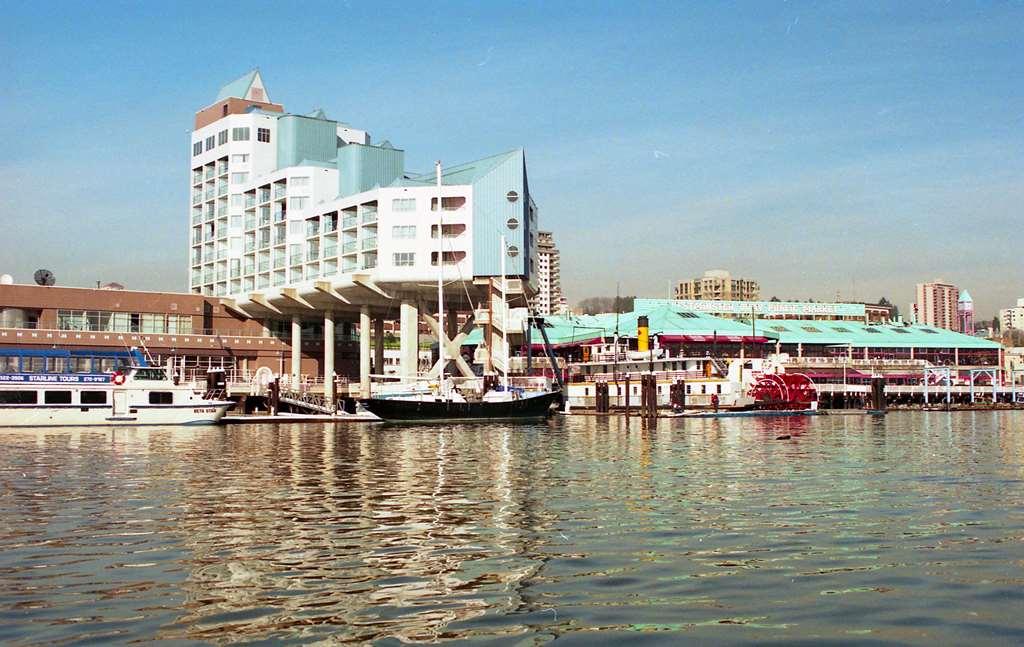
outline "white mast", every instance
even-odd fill
[[[503,377],[503,387],[504,391],[508,392],[508,374],[510,358],[509,358],[508,335],[508,317],[509,309],[507,299],[507,287],[506,256],[508,252],[506,238],[502,234],[501,241],[501,252],[500,267],[502,278],[501,286],[502,294],[502,319],[503,353],[504,364]]]
[[[442,170],[441,161],[437,160],[435,168],[436,175],[438,218],[438,281],[437,285],[438,295],[438,340],[440,367],[439,388],[442,395],[446,395],[445,384],[445,373],[446,363],[444,338],[446,329],[445,324],[443,287],[443,216],[442,193]]]

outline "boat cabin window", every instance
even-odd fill
[[[54,391],[48,390],[44,392],[44,400],[45,404],[71,404],[71,390],[64,390]]]
[[[173,392],[160,392],[154,391],[149,393],[149,400],[150,404],[173,404]]]
[[[134,377],[137,380],[165,380],[166,378],[164,369],[147,368],[141,368],[136,370]]]
[[[0,356],[0,372],[9,373],[14,373],[19,371],[18,357],[14,356]]]
[[[36,404],[38,400],[37,390],[0,390],[0,404]]]
[[[104,391],[82,391],[80,395],[80,401],[82,405],[91,404],[107,404],[107,393]]]

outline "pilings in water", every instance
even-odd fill
[[[870,395],[871,409],[875,411],[885,411],[887,407],[887,402],[885,392],[886,380],[884,377],[876,376],[871,378],[871,390]]]
[[[658,396],[657,395],[657,382],[655,374],[643,374],[641,377],[641,399],[640,414],[642,418],[649,419],[653,419],[657,417]]]
[[[682,411],[685,407],[686,401],[685,380],[677,380],[674,384],[670,385],[670,404],[672,409],[676,411]]]
[[[597,413],[608,413],[610,410],[610,403],[608,383],[606,382],[598,382],[595,386],[595,405]]]

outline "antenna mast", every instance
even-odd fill
[[[443,216],[442,193],[442,166],[439,159],[435,164],[437,196],[438,220],[438,280],[437,284],[438,296],[438,341],[440,366],[439,389],[443,396],[447,395],[445,385],[446,353],[444,339],[446,327],[445,322],[443,284]]]

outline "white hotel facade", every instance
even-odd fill
[[[536,289],[537,209],[530,196],[522,148],[465,164],[443,166],[440,188],[434,171],[410,174],[404,167],[404,152],[387,142],[373,143],[367,132],[328,118],[320,110],[304,115],[288,113],[272,102],[257,70],[224,86],[213,103],[197,112],[190,150],[189,272],[191,292],[222,297],[221,303],[236,315],[264,320],[268,329],[292,326],[292,374],[298,374],[303,324],[323,320],[325,355],[333,353],[334,320],[360,324],[361,378],[366,381],[372,366],[367,331],[382,327],[384,318],[401,320],[403,374],[415,373],[418,311],[436,312],[438,271],[444,272],[446,308],[472,310],[489,279],[500,275],[501,253],[515,290],[529,297]],[[438,221],[442,221],[443,252],[439,267]],[[324,357],[324,375],[333,374],[333,357]]]

